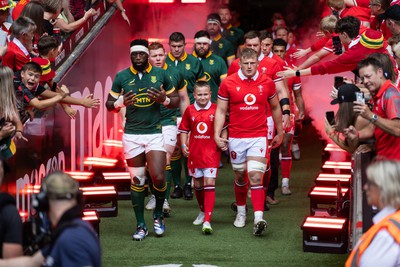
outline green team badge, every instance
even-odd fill
[[[219,43],[219,48],[222,49],[223,48],[223,44],[221,43]]]
[[[211,59],[209,62],[210,65],[214,65],[215,61],[214,63],[214,60]]]
[[[191,68],[190,64],[186,64],[185,67],[186,70],[190,70]]]
[[[151,76],[151,81],[152,83],[156,83],[157,81],[157,80],[156,76]]]

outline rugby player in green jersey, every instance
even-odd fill
[[[162,207],[165,199],[166,186],[165,177],[166,155],[163,137],[161,131],[161,119],[160,106],[163,105],[169,108],[176,108],[179,104],[178,94],[165,70],[152,67],[148,61],[149,55],[148,44],[147,40],[138,39],[131,41],[130,48],[131,66],[117,73],[106,103],[107,111],[119,112],[121,108],[126,107],[126,120],[122,142],[127,165],[131,178],[131,198],[137,222],[136,232],[132,236],[134,240],[144,240],[148,233],[147,227],[144,218],[144,201],[145,195],[144,191],[146,162],[153,184],[153,189],[156,200],[156,204],[153,215],[154,221],[154,231],[157,236],[162,236],[165,230]]]

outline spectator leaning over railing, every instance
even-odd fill
[[[364,85],[371,93],[373,105],[372,111],[366,103],[354,102],[354,111],[374,125],[373,132],[370,127],[357,131],[353,125],[344,130],[344,135],[350,142],[353,147],[358,146],[360,139],[375,137],[376,151],[378,157],[400,160],[400,92],[385,75],[384,67],[378,60],[368,57],[358,64],[359,75]]]

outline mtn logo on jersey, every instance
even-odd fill
[[[135,98],[137,102],[133,105],[140,108],[148,107],[154,104],[155,102],[155,101],[150,99],[147,95],[147,93],[140,93],[133,97],[134,100]]]

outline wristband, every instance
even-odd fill
[[[282,98],[279,102],[281,107],[283,107],[285,105],[290,105],[290,101],[289,98]]]
[[[126,12],[126,11],[127,10],[124,9],[120,10],[121,13]]]
[[[295,75],[298,77],[300,77],[300,70],[296,70]]]
[[[124,98],[121,94],[115,102],[114,101],[114,106],[117,110],[117,108],[121,108],[125,107],[124,100]]]
[[[182,144],[181,148],[182,146],[182,150],[183,149],[187,147],[186,144]]]
[[[162,104],[165,106],[169,105],[171,101],[169,97],[166,97],[166,98]]]
[[[283,110],[282,113],[284,115],[289,115],[290,117],[291,112],[290,114],[290,110]]]

